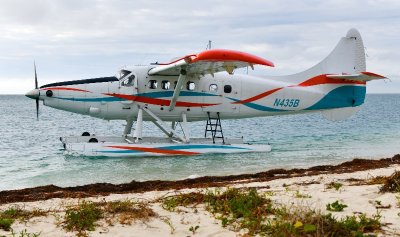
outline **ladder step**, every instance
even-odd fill
[[[210,112],[207,112],[208,118],[206,125],[205,133],[205,137],[207,137],[208,132],[211,132],[212,139],[214,144],[215,144],[215,139],[222,139],[222,143],[224,144],[225,142],[223,134],[221,120],[220,122],[219,112],[216,113],[217,117],[212,117],[210,116]],[[218,133],[218,137],[217,135]]]

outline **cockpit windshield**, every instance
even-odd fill
[[[122,79],[131,73],[131,71],[123,69],[119,71],[116,76],[118,76],[116,77],[120,80]]]

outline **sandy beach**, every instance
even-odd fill
[[[366,217],[379,219],[381,226],[380,230],[375,230],[370,233],[379,236],[400,236],[400,192],[382,192],[383,181],[382,177],[388,177],[400,170],[400,154],[390,158],[375,160],[367,160],[357,159],[343,164],[312,167],[308,169],[274,170],[254,174],[219,177],[206,177],[177,181],[151,181],[117,185],[109,184],[98,184],[69,188],[50,186],[19,190],[4,191],[0,192],[0,211],[4,212],[11,209],[20,210],[38,214],[23,218],[17,218],[11,226],[12,230],[0,230],[0,236],[38,236],[199,236],[242,236],[248,234],[248,230],[232,225],[222,225],[223,218],[218,214],[210,210],[205,203],[200,203],[185,205],[167,206],[165,201],[168,197],[183,194],[195,195],[209,192],[220,193],[233,189],[247,192],[254,189],[263,200],[268,200],[271,205],[300,210],[305,209],[324,214],[331,213],[333,217],[338,219],[365,214]],[[93,230],[87,231],[68,230],[65,218],[67,211],[83,203],[93,203],[99,207],[110,210],[105,208],[108,204],[117,201],[128,202],[142,205],[147,214],[134,218],[123,218],[115,213],[96,220]],[[334,202],[341,205],[341,211],[335,211]],[[303,222],[297,221],[293,226],[303,228]]]

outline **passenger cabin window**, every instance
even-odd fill
[[[126,86],[129,87],[134,85],[135,75],[131,75],[127,77],[128,78],[123,79],[121,84],[122,86]]]
[[[170,82],[165,80],[163,82],[162,80],[161,87],[161,88],[165,90],[169,90],[170,88]]]
[[[231,93],[232,91],[232,86],[230,85],[225,85],[224,88],[224,93]]]
[[[156,80],[150,80],[148,84],[148,87],[151,89],[157,89],[158,84]]]
[[[212,92],[217,92],[218,88],[219,87],[215,84],[211,84],[209,87],[209,91]]]
[[[186,85],[187,90],[190,90],[191,91],[195,89],[195,83],[191,81],[187,82],[187,87]]]

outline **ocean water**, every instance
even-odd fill
[[[228,137],[244,137],[245,141],[257,143],[271,143],[273,152],[264,153],[164,157],[130,158],[115,158],[72,156],[65,155],[58,137],[72,135],[80,135],[84,130],[99,135],[118,135],[122,133],[124,121],[114,121],[110,122],[49,108],[40,104],[40,120],[36,122],[35,101],[20,95],[0,95],[0,190],[16,189],[51,184],[62,186],[73,186],[98,182],[106,182],[117,183],[158,179],[163,180],[173,180],[199,176],[250,173],[278,168],[308,167],[323,164],[335,164],[355,158],[373,158],[390,157],[400,152],[400,93],[389,95],[367,95],[365,104],[357,114],[345,121],[333,122],[325,120],[320,113],[269,117],[223,121],[224,135]],[[191,134],[200,138],[203,134],[205,122],[197,122],[193,124]],[[150,123],[145,123],[145,135],[163,135]]]

